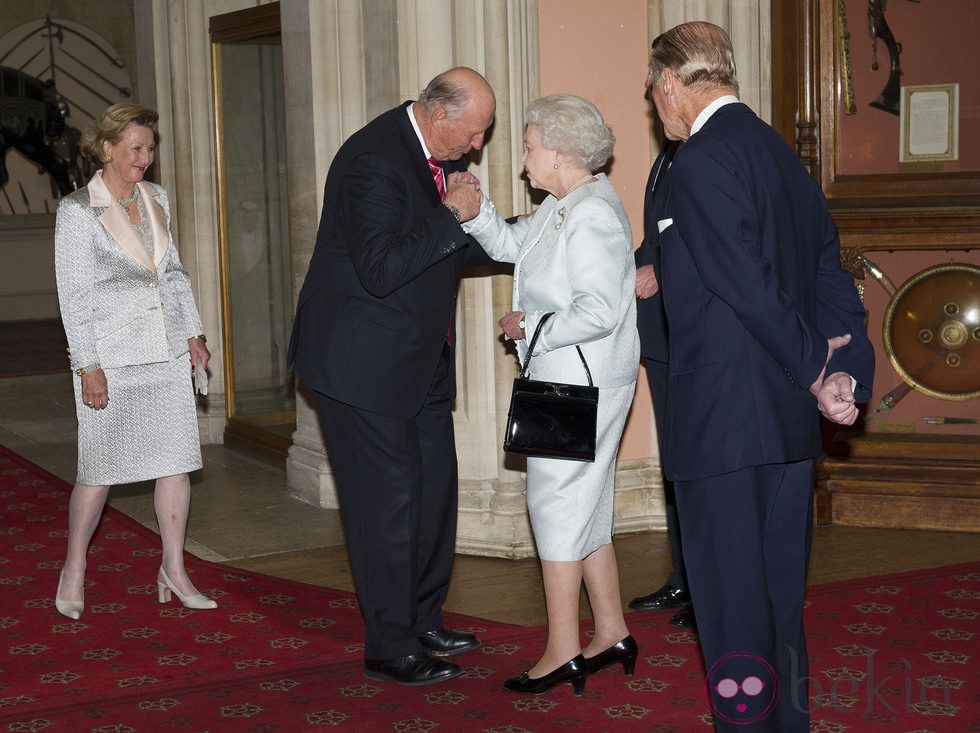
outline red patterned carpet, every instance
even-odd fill
[[[217,611],[189,611],[178,604],[158,605],[154,580],[159,560],[158,537],[120,513],[108,509],[90,554],[85,613],[77,623],[59,616],[52,599],[64,551],[66,505],[70,486],[0,446],[0,731],[294,731],[301,730],[519,733],[523,731],[712,731],[695,635],[667,626],[668,614],[634,613],[627,618],[642,650],[634,678],[611,668],[589,679],[585,698],[574,698],[568,684],[539,697],[516,697],[500,688],[505,678],[529,667],[542,652],[543,631],[452,615],[449,624],[481,635],[482,648],[458,658],[467,673],[448,684],[411,688],[369,681],[361,675],[361,621],[354,596],[338,591],[297,583],[187,558],[197,587],[221,603]],[[810,587],[806,620],[811,654],[812,732],[980,731],[980,689],[977,675],[980,562]]]

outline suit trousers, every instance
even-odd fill
[[[812,459],[798,462],[751,467],[708,478],[675,482],[686,566],[706,669],[708,690],[718,731],[804,733],[809,730],[808,693],[808,665],[803,624],[803,605],[812,529],[812,495],[814,475]]]
[[[673,568],[666,582],[673,588],[688,591],[688,586],[682,551],[682,541],[675,495],[674,483],[662,475],[665,497],[665,514]],[[666,363],[645,357],[644,362],[654,405],[654,414],[661,460],[663,460],[663,434],[665,422],[662,415],[666,407],[667,375],[668,369]]]
[[[365,624],[365,659],[391,659],[422,651],[417,635],[443,627],[442,605],[447,593],[454,558],[458,499],[457,463],[452,415],[453,387],[450,365],[452,350],[446,345],[422,409],[409,420],[364,411],[317,392],[319,416],[334,476],[352,571]]]

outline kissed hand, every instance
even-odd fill
[[[462,221],[467,221],[475,217],[479,212],[483,197],[481,191],[480,182],[478,178],[468,171],[462,171],[449,174],[446,181],[446,193],[443,203],[457,208],[460,212]]]

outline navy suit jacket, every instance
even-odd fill
[[[857,401],[869,400],[875,357],[864,327],[865,312],[851,277],[840,266],[840,242],[821,190],[786,143],[744,104],[734,102],[717,110],[676,156],[670,170],[670,189],[660,236],[664,300],[669,330],[668,424],[665,431],[665,471],[670,480],[688,480],[714,476],[750,466],[804,460],[822,453],[817,401],[809,390],[825,363],[828,337],[852,333],[851,344],[835,353],[826,372],[845,371],[857,380]]]
[[[644,239],[634,253],[636,267],[652,265],[659,284],[662,273],[659,236],[656,222],[664,217],[669,186],[668,169],[673,151],[680,143],[676,141],[666,140],[651,169],[645,190],[644,215]],[[637,300],[637,324],[642,354],[645,358],[666,363],[668,354],[667,325],[661,288],[653,297]]]
[[[449,209],[443,206],[420,142],[407,115],[408,102],[383,114],[347,139],[335,156],[327,176],[317,240],[306,279],[300,292],[289,353],[298,373],[310,387],[337,400],[368,411],[403,419],[416,414],[422,405],[439,362],[451,324],[462,269],[465,264],[492,264],[481,248],[464,233]],[[444,174],[465,169],[466,159],[444,162]]]

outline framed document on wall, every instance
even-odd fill
[[[903,163],[930,161],[954,161],[959,159],[959,83],[934,85],[902,86],[900,98],[900,130],[899,161]]]
[[[828,200],[863,201],[869,206],[917,206],[963,204],[976,207],[980,202],[980,106],[957,104],[960,94],[965,100],[980,97],[980,76],[974,72],[980,64],[980,51],[974,39],[976,0],[946,0],[941,3],[901,0],[802,0],[801,74],[805,74],[815,93],[800,100],[799,126],[814,125],[819,139],[819,176]],[[904,162],[901,153],[908,132],[910,147],[935,148],[934,108],[947,104],[944,120],[953,128],[943,128],[955,153],[927,158],[933,164],[926,168],[907,168],[903,163],[927,160],[913,151]],[[909,116],[915,105],[902,116],[899,106],[910,101],[922,104],[918,117]],[[915,137],[924,134],[930,142]]]

